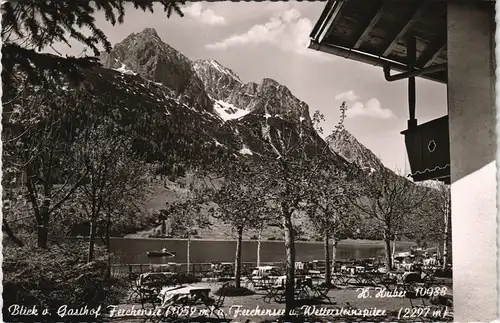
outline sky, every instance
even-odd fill
[[[243,82],[259,82],[264,78],[272,78],[289,88],[296,97],[308,104],[311,115],[317,110],[323,113],[326,121],[322,126],[325,132],[324,136],[328,135],[339,121],[341,101],[347,101],[347,117],[344,123],[345,128],[381,159],[384,165],[394,170],[406,173],[410,171],[403,138],[400,132],[406,129],[408,116],[407,81],[387,82],[384,78],[382,68],[308,49],[309,35],[325,6],[324,2],[228,2],[192,2],[183,7],[184,17],[173,16],[168,19],[161,8],[153,13],[136,10],[131,6],[126,11],[124,24],[113,26],[105,20],[102,13],[96,13],[97,26],[102,29],[112,44],[119,42],[130,34],[139,32],[146,28],[154,28],[162,40],[191,59],[214,59],[240,76]],[[447,114],[446,85],[416,78],[416,116],[420,124]],[[59,43],[53,47],[61,54],[80,55],[84,46],[75,43],[71,47]]]

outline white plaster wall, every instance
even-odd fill
[[[496,142],[495,127],[496,111],[495,107],[494,74],[495,67],[493,38],[495,29],[492,23],[493,12],[479,8],[476,2],[450,1],[448,7],[448,99],[450,122],[450,131],[452,216],[453,238],[454,300],[455,322],[483,321],[488,322],[497,319],[497,242],[496,231],[497,227],[496,180]]]

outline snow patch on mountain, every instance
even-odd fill
[[[243,149],[242,147],[239,152],[240,154],[249,155],[253,155],[253,152],[245,145],[243,145]]]
[[[250,113],[250,111],[238,108],[232,104],[219,100],[214,100],[214,110],[218,115],[221,118],[225,121],[236,119],[238,119]]]
[[[123,74],[133,75],[137,75],[137,73],[136,73],[131,70],[127,69],[125,64],[121,63],[122,64],[120,68],[114,69],[114,70]]]

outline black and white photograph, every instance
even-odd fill
[[[497,222],[495,1],[348,0],[344,1],[181,1],[177,0],[13,1],[2,1],[2,301],[2,322],[231,322],[235,323],[308,322],[488,322],[497,319]]]

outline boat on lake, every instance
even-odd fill
[[[147,254],[148,257],[165,257],[172,258],[176,256],[176,252],[167,251],[166,247],[159,251],[148,251]]]

